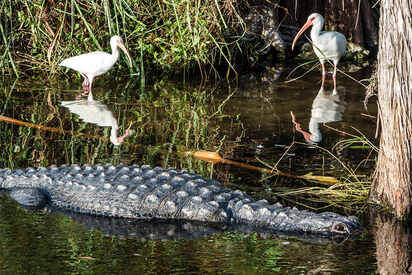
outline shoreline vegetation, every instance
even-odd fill
[[[109,40],[112,35],[119,35],[125,40],[126,46],[133,57],[134,65],[131,73],[141,75],[145,72],[160,74],[187,71],[195,69],[205,74],[212,72],[217,73],[216,65],[223,64],[227,67],[232,67],[229,47],[235,47],[236,41],[229,43],[224,38],[224,33],[240,19],[234,6],[234,0],[199,1],[181,1],[177,0],[161,1],[106,0],[102,1],[67,0],[63,1],[41,0],[5,0],[0,5],[0,36],[2,40],[0,47],[0,66],[2,75],[29,76],[34,72],[46,72],[51,75],[61,72],[58,65],[64,58],[92,51],[110,51]],[[120,71],[130,70],[121,61]]]
[[[290,55],[288,49],[278,57],[279,50],[272,49],[275,41],[268,41],[267,25],[280,33],[284,41],[288,43],[289,36],[293,37],[293,26],[285,25],[284,19],[290,16],[288,9],[276,4],[260,4],[259,8],[253,7],[246,1],[226,0],[203,1],[199,0],[187,1],[178,0],[160,1],[110,0],[97,1],[71,0],[60,1],[46,0],[5,0],[0,3],[0,74],[4,76],[38,78],[45,75],[52,76],[66,72],[57,66],[63,59],[91,51],[110,51],[109,40],[112,35],[119,35],[125,40],[126,46],[133,58],[133,67],[129,68],[123,61],[110,72],[130,73],[133,77],[142,81],[169,75],[181,74],[191,76],[195,74],[204,80],[211,78],[222,79],[234,75],[245,66],[249,68],[266,59],[271,63]],[[269,49],[271,57],[262,57],[262,51],[267,55]]]

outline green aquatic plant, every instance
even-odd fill
[[[108,0],[100,1],[70,0],[60,1],[38,0],[5,0],[0,3],[0,40],[5,43],[0,43],[0,62],[2,75],[29,76],[37,77],[33,72],[47,72],[52,76],[60,71],[58,65],[62,59],[79,54],[96,50],[107,50],[109,37],[118,34],[122,36],[135,61],[135,66],[130,72],[134,76],[145,78],[144,71],[155,73],[176,73],[198,71],[205,77],[210,67],[212,72],[218,73],[215,67],[219,63],[233,69],[223,33],[228,27],[230,19],[238,16],[231,0],[201,1],[183,1],[177,0],[159,1]],[[122,66],[113,72],[129,72],[127,66]]]
[[[323,174],[336,177],[336,181],[310,180],[310,176],[305,179],[309,184],[302,187],[282,187],[278,188],[274,185],[274,191],[277,196],[289,200],[293,200],[295,203],[303,205],[307,208],[317,209],[334,207],[359,212],[364,212],[368,207],[367,201],[372,177],[373,169],[368,169],[365,176],[365,171],[361,171],[360,167],[364,164],[370,161],[375,162],[375,158],[379,149],[362,133],[356,129],[357,135],[339,131],[341,133],[350,137],[343,139],[336,143],[332,150],[316,145],[308,145],[317,149],[324,153],[326,159],[336,162],[342,168],[332,171],[322,171]],[[348,165],[341,156],[341,152],[346,150],[352,151],[359,150],[367,151],[366,157],[358,161],[357,165]],[[294,142],[291,146],[287,147],[288,151],[294,146],[309,146],[304,143]],[[338,131],[330,126],[324,125],[329,128]],[[271,167],[267,163],[266,167]],[[314,172],[315,175],[320,172]],[[276,165],[272,169],[276,169]]]

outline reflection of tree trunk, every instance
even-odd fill
[[[409,249],[410,235],[405,226],[398,222],[393,218],[385,217],[377,215],[375,219],[375,226],[376,230],[374,233],[376,246],[377,268],[379,274],[397,274],[401,275],[410,273],[410,262]]]
[[[401,218],[411,213],[412,199],[411,183],[412,179],[412,96],[412,20],[410,0],[383,0],[381,4],[378,59],[378,93],[379,119],[381,132],[379,153],[374,181],[370,193],[370,200],[381,204],[385,204],[394,209],[397,216]]]

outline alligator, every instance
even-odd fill
[[[263,229],[269,232],[283,232],[295,234],[316,234],[325,236],[340,235],[352,236],[361,228],[357,218],[353,216],[345,216],[329,212],[316,213],[289,207],[285,207],[278,203],[271,206],[266,200],[256,201],[243,192],[222,187],[220,183],[214,180],[204,178],[200,175],[172,168],[165,169],[146,165],[135,165],[127,166],[122,164],[115,166],[110,164],[102,165],[79,165],[75,164],[70,166],[66,165],[12,170],[7,168],[0,170],[0,189],[6,191],[11,198],[27,208],[40,209],[48,207],[90,215],[131,219],[158,220],[182,220],[221,224],[243,224]]]

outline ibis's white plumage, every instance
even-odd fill
[[[101,51],[97,51],[76,56],[65,59],[58,65],[62,66],[67,67],[74,70],[79,72],[82,76],[84,78],[83,87],[86,93],[91,91],[92,83],[95,76],[98,76],[103,74],[110,70],[119,58],[119,47],[126,54],[129,60],[131,67],[132,65],[132,61],[130,56],[124,45],[122,38],[119,36],[113,36],[110,41],[111,48],[112,52],[111,54]]]
[[[312,13],[308,18],[306,23],[302,27],[296,35],[292,45],[292,51],[297,40],[304,31],[311,26],[312,27],[310,35],[312,40],[314,51],[316,55],[319,59],[322,66],[322,83],[321,90],[323,90],[326,72],[325,65],[324,65],[326,60],[331,60],[334,64],[334,71],[333,75],[334,83],[334,88],[333,92],[336,93],[336,68],[339,61],[341,57],[345,54],[347,41],[344,35],[338,32],[321,31],[324,25],[324,19],[321,14],[316,13]]]

